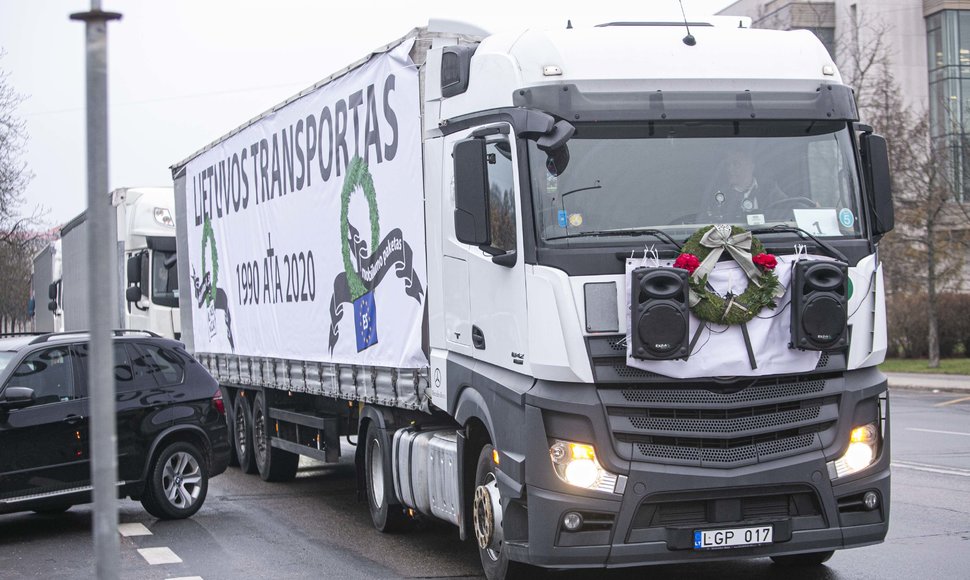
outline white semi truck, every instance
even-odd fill
[[[117,328],[147,330],[168,338],[178,338],[180,334],[179,297],[175,247],[174,197],[172,187],[134,187],[116,189],[105,196],[115,210],[113,224],[117,232],[118,294],[117,318],[115,324]],[[89,256],[87,245],[87,213],[84,212],[65,224],[60,231],[62,277],[56,306],[53,297],[49,307],[55,306],[63,319],[62,331],[85,330],[89,328],[88,312]]]
[[[180,287],[192,289],[182,303],[182,339],[224,387],[240,467],[271,481],[294,477],[300,455],[336,462],[342,436],[355,434],[359,492],[380,531],[405,529],[415,516],[445,520],[478,545],[487,578],[512,577],[531,566],[592,568],[769,556],[783,564],[818,565],[836,550],[880,542],[887,533],[890,501],[888,391],[878,367],[886,352],[886,326],[878,241],[893,225],[885,141],[859,122],[852,92],[813,34],[712,26],[635,23],[490,35],[471,27],[430,23],[323,80],[174,165]]]

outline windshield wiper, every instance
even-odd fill
[[[546,238],[547,241],[573,238],[586,237],[630,236],[631,237],[642,236],[651,236],[667,243],[671,244],[679,250],[681,249],[681,245],[665,232],[656,229],[648,228],[623,228],[625,229],[601,230],[586,231],[573,234],[568,234]]]
[[[843,262],[848,263],[847,257],[837,249],[826,242],[821,241],[817,237],[805,230],[794,226],[790,226],[782,224],[779,224],[771,227],[753,230],[750,231],[754,235],[769,233],[795,233],[800,235],[800,237],[810,239],[827,252],[830,256]]]

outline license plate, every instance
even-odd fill
[[[694,549],[710,549],[736,547],[766,544],[773,542],[773,529],[771,525],[765,526],[711,530],[695,530],[694,535]]]

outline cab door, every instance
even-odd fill
[[[496,123],[457,133],[448,137],[445,150],[453,152],[462,141],[481,139],[484,143],[485,175],[488,193],[487,213],[490,243],[479,246],[463,243],[455,236],[454,211],[445,211],[445,221],[452,221],[443,231],[452,232],[443,241],[446,283],[451,286],[451,292],[445,291],[446,339],[453,344],[453,349],[485,362],[520,372],[529,372],[525,349],[528,340],[525,282],[525,266],[522,254],[521,199],[518,157],[521,153],[508,123]],[[454,163],[445,163],[445,171],[452,171],[450,182],[462,188],[462,179],[456,179]]]
[[[63,345],[29,353],[18,365],[0,391],[0,493],[0,497],[7,498],[62,490],[85,486],[89,483],[88,426],[84,405],[76,389],[78,375],[77,366],[70,346]],[[27,388],[33,390],[33,400],[27,404],[11,407],[3,401],[11,387]]]

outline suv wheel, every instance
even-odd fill
[[[161,519],[182,519],[192,516],[201,508],[206,496],[208,484],[208,470],[202,454],[195,445],[185,442],[176,442],[166,447],[160,454],[150,470],[145,492],[141,500],[144,507],[150,514]]]

